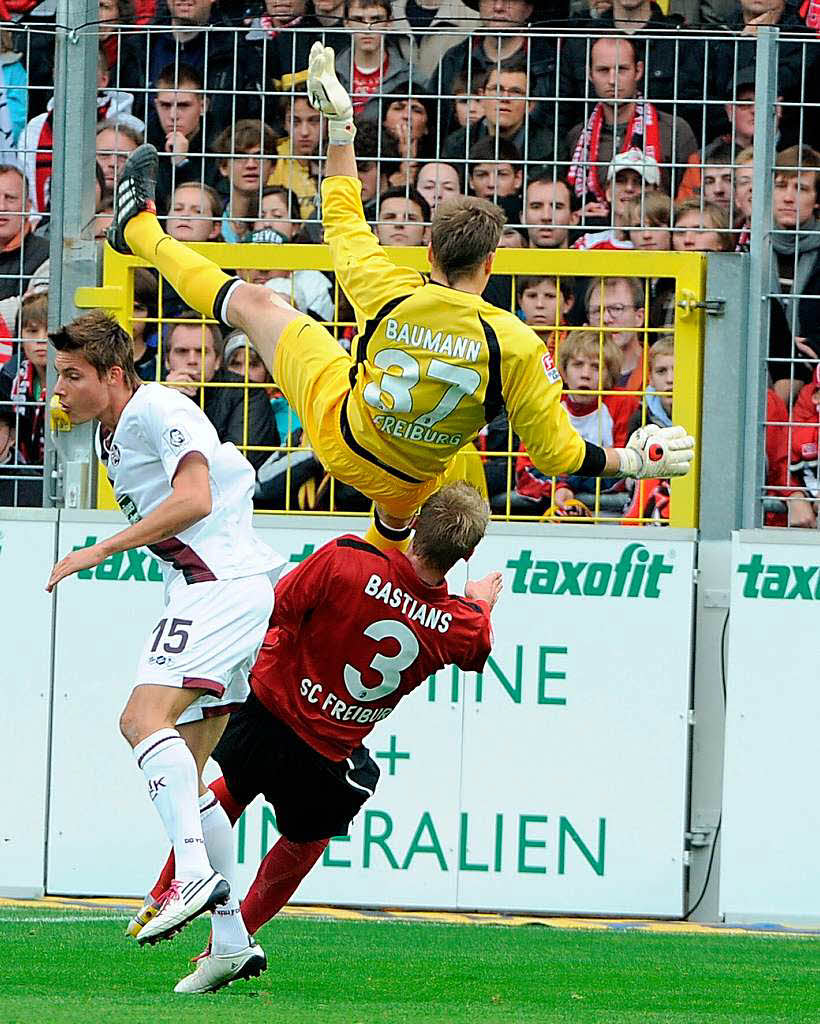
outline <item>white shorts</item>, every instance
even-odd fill
[[[148,638],[139,661],[135,685],[150,684],[203,691],[179,717],[178,725],[226,713],[246,700],[249,692],[249,675],[267,630],[274,599],[272,577],[275,573],[224,581],[211,581],[173,587],[161,618]]]

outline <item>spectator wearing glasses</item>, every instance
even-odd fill
[[[476,74],[502,66],[515,55],[522,59],[538,96],[553,97],[557,96],[558,38],[531,34],[529,26],[537,7],[542,17],[541,5],[520,0],[465,0],[467,6],[479,15],[480,24],[466,40],[448,49],[439,66],[428,81],[428,86],[433,92],[446,96],[453,96],[453,83],[458,75],[466,76],[468,84],[475,81]],[[559,122],[554,129],[559,132],[566,127],[562,120],[562,111],[559,106]],[[555,12],[553,7],[552,16],[566,17],[566,12]],[[449,117],[446,127],[449,131],[452,127]],[[546,123],[546,110],[542,118]]]
[[[444,154],[451,158],[465,159],[470,148],[475,142],[487,137],[512,143],[521,152],[536,156],[542,161],[549,160],[553,155],[555,139],[552,133],[544,124],[538,124],[533,116],[537,102],[532,98],[532,86],[528,74],[525,54],[517,54],[498,68],[491,68],[481,91],[483,119],[475,125],[466,125],[451,133],[445,145]]]
[[[351,33],[352,45],[336,55],[337,76],[350,95],[354,112],[357,116],[365,107],[371,96],[391,89],[399,83],[410,79],[410,66],[392,36],[384,34],[383,30],[392,28],[391,5],[387,0],[346,0],[344,25]],[[420,79],[418,72],[414,70],[414,77]]]
[[[645,293],[642,281],[634,277],[610,277],[604,279],[603,294],[600,278],[592,280],[587,287],[585,298],[586,324],[593,328],[607,328],[605,336],[612,340],[620,351],[621,361],[619,374],[615,377],[613,387],[618,390],[639,391],[644,388],[643,367],[644,343],[645,336],[640,330],[645,324]]]

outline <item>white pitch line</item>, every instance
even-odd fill
[[[0,912],[0,923],[8,924],[27,923],[74,923],[92,921],[108,921],[129,920],[131,916],[121,914],[99,915],[88,914],[76,915],[60,915],[17,917],[7,916]]]

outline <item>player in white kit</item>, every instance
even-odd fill
[[[146,545],[162,563],[165,579],[165,610],[147,640],[138,667],[135,685],[119,724],[147,781],[149,793],[174,846],[177,876],[138,935],[140,945],[170,938],[201,912],[213,909],[214,967],[223,983],[257,975],[267,966],[263,951],[249,938],[225,874],[233,860],[231,828],[224,810],[201,781],[202,768],[224,729],[229,712],[249,696],[248,676],[264,637],[273,605],[273,586],[284,561],[252,533],[253,468],[232,444],[221,444],[211,423],[189,397],[158,383],[142,383],[135,372],[130,338],[109,315],[98,309],[79,317],[52,336],[58,378],[54,393],[73,424],[99,419],[96,443],[119,504],[131,525],[108,540],[70,553],[53,567],[47,590],[72,573],[95,566],[115,553]]]

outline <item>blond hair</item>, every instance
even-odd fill
[[[662,335],[653,343],[649,349],[648,356],[648,366],[650,371],[654,368],[654,364],[659,357],[666,356],[670,356],[674,357],[675,352],[674,339],[672,335]]]
[[[625,205],[629,227],[649,226],[663,228],[669,228],[671,223],[672,209],[672,201],[670,195],[658,190],[646,191],[645,196],[637,196],[629,200]]]
[[[484,535],[489,521],[489,507],[477,489],[462,480],[445,486],[428,498],[418,513],[412,544],[412,552],[431,566],[445,573],[461,559],[468,558]]]
[[[565,379],[569,360],[577,358],[586,358],[599,361],[599,385],[602,390],[610,390],[620,377],[622,366],[622,353],[616,343],[609,337],[599,332],[587,331],[573,332],[560,343],[558,357],[561,375]]]

